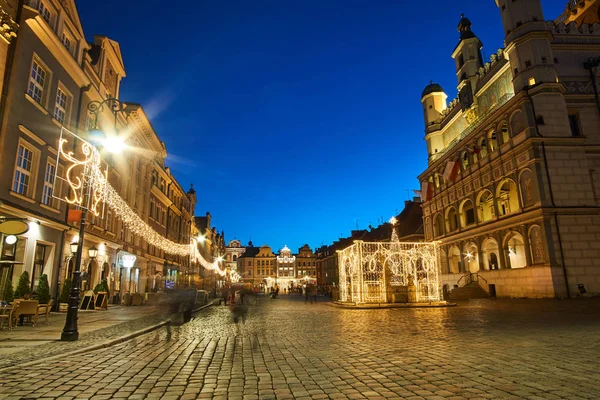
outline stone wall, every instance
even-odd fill
[[[581,295],[577,287],[578,284],[584,284],[587,291],[587,295],[600,295],[600,215],[559,215],[558,219],[560,230],[560,237],[564,254],[564,262],[566,266],[570,292],[572,298]],[[560,243],[556,243],[556,248],[560,251],[559,247]],[[559,239],[555,236],[555,240]]]
[[[560,268],[544,266],[536,266],[517,269],[504,269],[489,271],[480,271],[479,275],[485,279],[487,283],[495,285],[497,297],[515,297],[540,298],[559,297],[564,296],[564,282],[561,286],[561,272]],[[486,289],[485,284],[480,285]],[[560,289],[562,285],[563,290]]]

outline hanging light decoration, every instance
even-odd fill
[[[103,211],[100,207],[101,202],[111,209],[122,221],[125,226],[148,243],[162,250],[166,253],[181,256],[190,256],[192,261],[199,262],[204,268],[216,271],[220,276],[225,276],[225,270],[218,266],[224,260],[220,257],[212,262],[207,261],[200,253],[195,245],[196,241],[189,244],[180,244],[167,239],[147,224],[141,218],[127,203],[110,184],[107,179],[108,169],[102,169],[101,156],[96,147],[79,137],[83,159],[78,159],[73,151],[68,150],[68,139],[62,134],[66,132],[75,137],[77,136],[63,128],[59,142],[59,155],[57,159],[57,170],[60,157],[69,162],[64,179],[71,188],[71,197],[65,197],[60,199],[75,206],[84,207],[83,200],[84,189],[88,189],[91,196],[89,211],[99,217]]]

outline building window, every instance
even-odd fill
[[[38,5],[38,10],[40,14],[41,17],[50,25],[52,25],[52,18],[53,16],[51,12],[47,6],[43,1],[40,1]]]
[[[30,286],[32,291],[36,291],[40,276],[42,275],[45,262],[47,246],[38,243],[35,250],[33,267],[31,284]]]
[[[579,121],[577,114],[569,114],[568,117],[572,137],[573,136],[580,136],[581,134],[580,126]]]
[[[55,164],[48,162],[46,168],[44,179],[44,185],[42,199],[42,203],[48,206],[53,206],[53,193],[55,177]]]
[[[13,191],[24,196],[29,196],[29,191],[32,178],[33,152],[31,149],[20,144],[18,150],[16,163],[14,176]]]
[[[107,231],[112,232],[113,228],[113,217],[112,212],[111,210],[107,210],[106,221],[106,227]]]
[[[32,66],[29,82],[28,90],[27,94],[37,102],[37,103],[42,104],[44,100],[44,91],[47,84],[48,71],[43,68],[36,60],[34,60]]]
[[[75,41],[70,33],[65,30],[62,34],[61,39],[61,41],[64,46],[71,55],[74,56],[75,48]]]
[[[64,124],[66,117],[67,119],[69,104],[69,100],[70,96],[67,94],[60,88],[58,88],[57,91],[56,101],[54,113],[54,118],[60,123]]]

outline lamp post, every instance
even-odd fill
[[[90,203],[92,188],[92,184],[88,176],[83,176],[88,182],[83,182],[82,201],[82,211],[79,230],[79,240],[76,252],[76,259],[73,273],[72,286],[69,298],[67,315],[61,338],[62,341],[76,341],[79,337],[77,321],[81,280],[80,281],[82,256],[87,213]],[[92,101],[87,106],[88,111],[94,114],[94,125],[92,131],[98,132],[98,122],[99,114],[107,107],[114,116],[114,134],[116,134],[117,129],[117,114],[125,109],[126,105],[115,98],[110,98],[103,101]],[[123,142],[112,137],[105,140],[100,140],[104,145],[105,149],[110,152],[118,152],[122,151],[124,147]],[[94,153],[99,151],[93,146]],[[94,257],[98,254],[96,248]],[[73,242],[70,247],[73,251]],[[99,153],[95,155],[99,158]],[[90,251],[91,256],[93,247]]]

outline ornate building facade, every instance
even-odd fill
[[[122,101],[123,111],[115,116],[107,106],[96,114],[88,112],[88,104],[113,99],[120,100],[121,81],[126,75],[119,43],[104,36],[95,36],[91,42],[86,41],[74,0],[27,0],[22,2],[0,1],[4,30],[0,39],[0,62],[4,67],[3,89],[6,93],[0,108],[0,171],[5,178],[0,185],[0,217],[29,220],[30,230],[17,236],[15,243],[6,243],[6,236],[2,236],[0,257],[3,262],[2,275],[12,280],[14,285],[22,272],[28,271],[31,281],[31,290],[35,290],[40,274],[48,275],[53,298],[57,295],[64,280],[71,277],[74,269],[74,258],[70,245],[79,240],[78,221],[69,221],[67,203],[58,199],[67,194],[69,188],[64,179],[65,161],[57,156],[59,136],[67,130],[91,142],[93,129],[126,136],[126,145],[137,150],[116,157],[101,151],[103,160],[108,166],[108,182],[139,218],[163,236],[178,244],[189,244],[196,198],[193,190],[185,192],[165,165],[166,149],[140,104]],[[142,237],[131,232],[118,215],[107,207],[98,218],[88,214],[81,267],[82,289],[92,289],[105,277],[116,302],[126,293],[141,293],[164,288],[168,279],[175,281],[190,269],[190,258],[169,256],[149,245]],[[10,29],[17,26],[10,21],[18,22],[17,36],[11,35]]]
[[[422,189],[425,240],[439,240],[442,244],[442,273],[447,290],[476,280],[491,295],[510,297],[559,297],[600,292],[600,190],[600,161],[596,149],[600,141],[600,102],[597,89],[600,40],[599,1],[581,1],[554,21],[545,21],[539,0],[516,1],[495,0],[504,26],[505,47],[492,54],[490,62],[484,62],[481,55],[482,44],[471,28],[471,22],[463,17],[458,25],[459,43],[451,54],[456,63],[459,97],[447,103],[447,97],[440,85],[432,83],[422,92],[422,99],[429,167],[419,176]]]
[[[228,245],[225,249],[225,265],[228,271],[238,271],[238,259],[244,252],[246,248],[242,246],[241,241],[235,239],[230,241]]]

